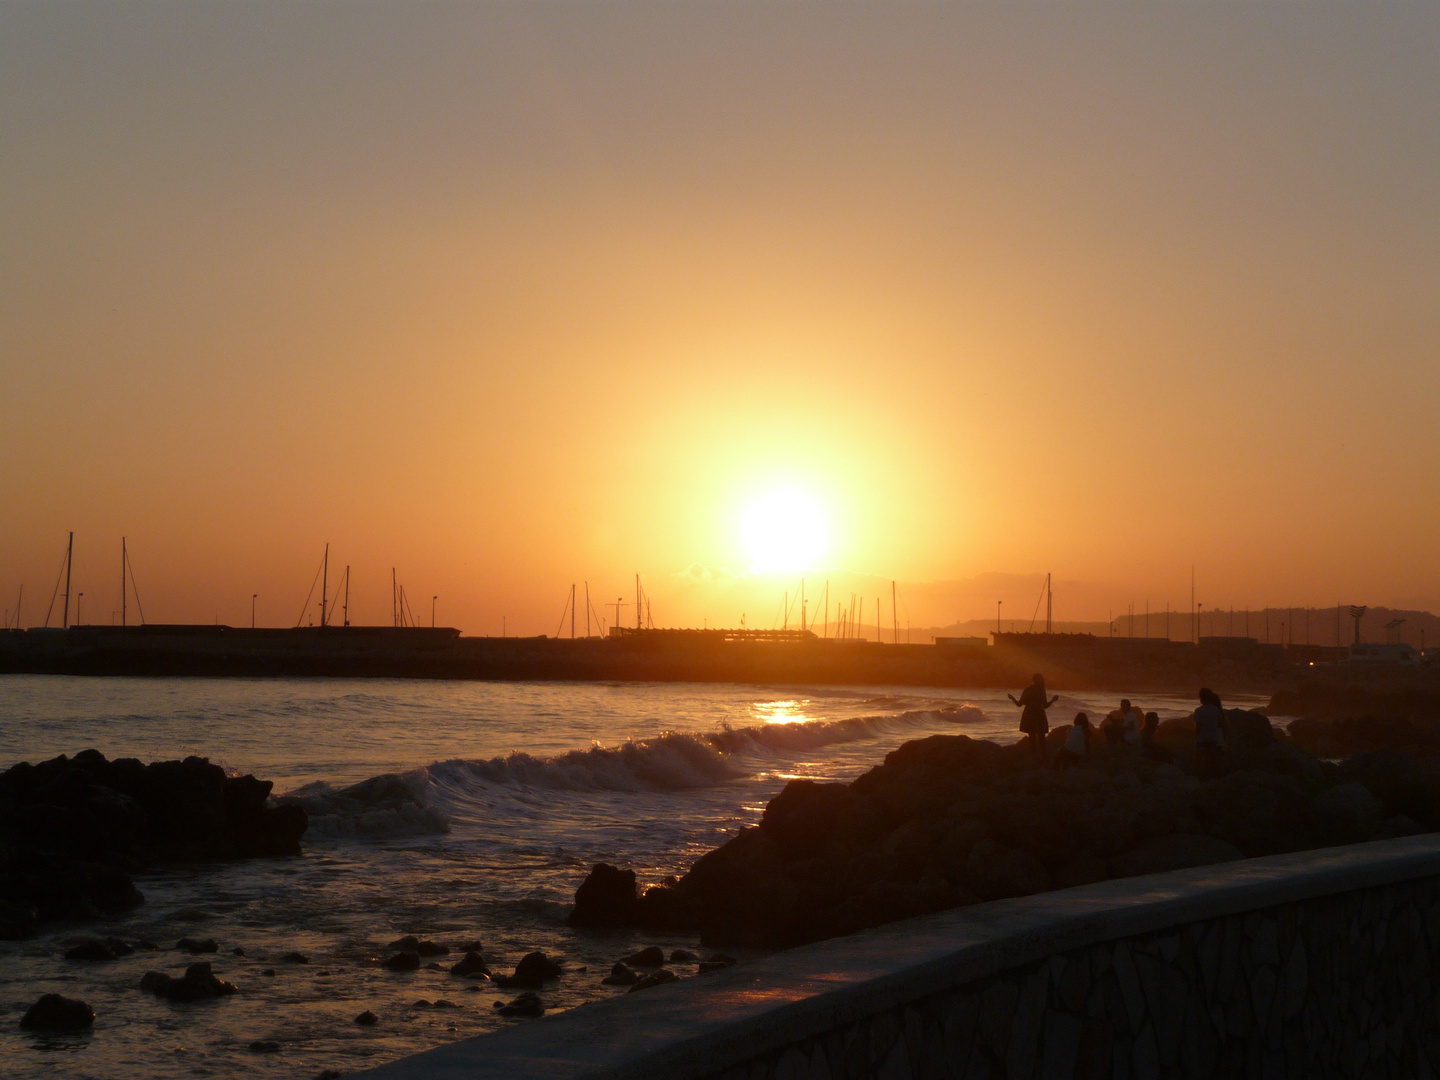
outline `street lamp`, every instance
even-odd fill
[[[76,625],[81,625],[82,621],[81,616],[81,603],[84,593],[82,591],[77,594],[76,611]]]
[[[256,600],[259,594],[252,594],[252,629],[256,627],[255,610]]]
[[[437,596],[432,596],[432,628],[436,627],[435,626],[435,605],[438,598]]]

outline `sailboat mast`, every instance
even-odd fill
[[[575,637],[575,615],[576,585],[572,583],[572,591],[570,601],[570,636],[573,641]]]
[[[1053,631],[1052,614],[1052,607],[1053,595],[1051,589],[1051,574],[1047,572],[1047,583],[1046,587],[1047,603],[1046,633],[1050,635]]]
[[[350,566],[347,564],[345,571],[345,586],[343,616],[343,625],[347,627],[351,624],[348,618],[348,607],[350,584]]]
[[[640,577],[637,572],[636,577],[636,631],[641,629],[642,610],[641,603],[641,594]]]
[[[327,612],[328,578],[328,552],[329,544],[325,544],[325,550],[322,562],[322,590],[321,611],[322,619],[321,624],[322,628],[326,626]]]
[[[590,619],[591,611],[591,606],[588,589],[588,580],[585,584],[587,605],[586,624],[586,636],[587,641],[591,636],[591,623]]]
[[[122,605],[121,609],[122,621],[122,627],[126,626],[126,605],[127,583],[127,565],[126,538],[122,536],[122,566],[121,595]]]
[[[65,602],[63,617],[63,627],[68,629],[68,615],[71,591],[71,572],[73,553],[73,531],[70,531],[67,544],[66,567]]]
[[[898,644],[898,619],[896,582],[892,579],[892,632],[894,644]]]

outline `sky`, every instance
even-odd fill
[[[1033,606],[1044,573],[1056,575],[1056,618],[1103,620],[1133,604],[1188,606],[1192,566],[1200,602],[1215,606],[1368,604],[1439,609],[1440,153],[1440,6],[1412,4],[227,3],[3,5],[0,30],[0,606],[42,622],[70,530],[84,621],[109,622],[119,603],[122,535],[148,621],[249,623],[287,626],[319,616],[306,594],[328,542],[332,583],[350,565],[352,622],[390,623],[392,567],[415,615],[475,633],[555,633],[573,582],[608,621],[640,575],[657,625],[773,625],[803,577],[810,615],[829,580],[828,610],[896,582],[899,621],[935,625]]]

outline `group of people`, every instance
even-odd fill
[[[1118,708],[1112,711],[1096,726],[1083,711],[1076,714],[1055,762],[1056,768],[1063,769],[1082,762],[1089,756],[1092,739],[1099,735],[1110,748],[1130,747],[1144,759],[1159,762],[1173,761],[1171,752],[1155,740],[1160,721],[1156,711],[1143,713],[1128,699],[1122,699]],[[1225,752],[1223,707],[1220,698],[1208,687],[1199,691],[1200,706],[1194,711],[1195,731],[1195,770],[1202,776],[1216,775],[1223,770]],[[1043,755],[1050,727],[1047,712],[1060,698],[1048,696],[1043,676],[1037,673],[1020,696],[1008,695],[1011,701],[1022,709],[1020,727],[1030,748],[1038,755]]]

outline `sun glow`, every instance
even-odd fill
[[[741,533],[753,572],[790,572],[812,569],[828,547],[829,538],[824,515],[818,502],[807,493],[791,490],[777,490],[764,495],[748,506],[741,523]]]

